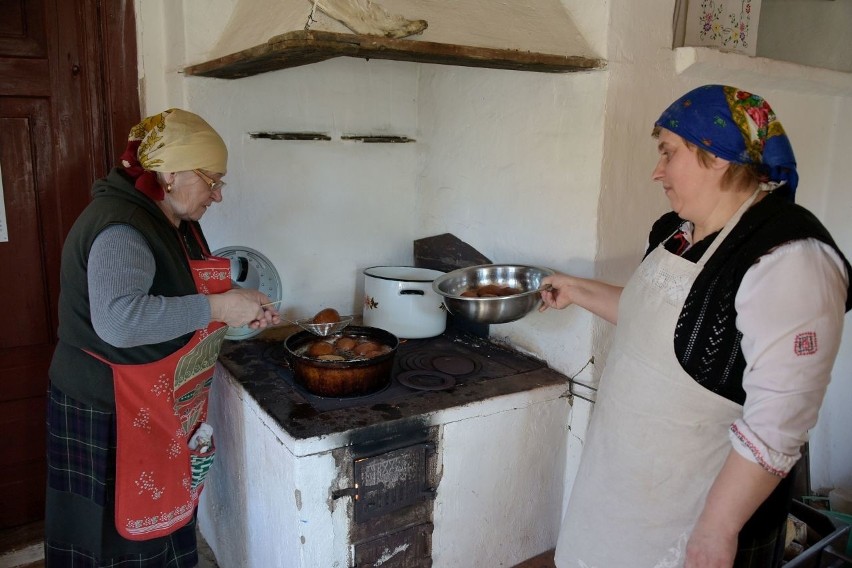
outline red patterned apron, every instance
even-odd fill
[[[114,364],[94,355],[112,367],[116,402],[117,438],[115,512],[116,528],[120,535],[130,540],[146,540],[168,535],[188,523],[192,519],[203,485],[203,478],[212,462],[214,451],[212,444],[203,454],[189,449],[188,440],[206,417],[209,391],[213,378],[214,366],[227,330],[225,323],[213,322],[204,329],[196,331],[187,345],[163,359],[146,364],[130,365]],[[188,260],[198,292],[205,294],[221,293],[231,289],[230,260],[214,256],[205,250],[206,260]]]

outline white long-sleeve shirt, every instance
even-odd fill
[[[776,248],[748,270],[738,290],[735,300],[737,315],[736,326],[742,333],[741,347],[746,363],[743,385],[746,395],[743,418],[733,423],[730,435],[735,449],[739,454],[778,475],[786,475],[800,457],[800,449],[817,420],[840,343],[844,320],[846,294],[849,276],[842,261],[831,247],[815,239],[792,242]]]

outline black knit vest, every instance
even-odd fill
[[[179,296],[197,293],[182,240],[191,253],[201,251],[196,235],[207,246],[198,223],[182,222],[178,231],[154,203],[133,187],[131,180],[119,169],[113,169],[106,178],[96,181],[93,187],[93,200],[76,220],[64,243],[62,255],[58,334],[59,340],[51,364],[49,374],[52,383],[70,397],[101,410],[110,411],[115,407],[111,369],[83,351],[91,351],[114,363],[139,364],[159,360],[183,347],[192,337],[192,332],[162,343],[126,348],[116,348],[103,341],[96,333],[91,322],[87,277],[88,256],[93,242],[104,228],[113,224],[125,224],[136,228],[145,238],[156,261],[156,268],[149,294],[163,296]]]
[[[825,228],[813,214],[801,207],[771,194],[747,210],[739,222],[711,257],[696,279],[687,297],[677,323],[674,338],[674,349],[682,368],[702,386],[738,404],[743,404],[745,400],[742,380],[746,364],[741,348],[742,333],[735,326],[736,317],[735,298],[745,273],[763,256],[779,246],[792,241],[813,238],[830,245],[844,261],[848,274],[852,275],[852,268]],[[649,238],[649,247],[645,256],[676,231],[684,221],[672,212],[663,216],[653,225]],[[705,251],[718,232],[697,243],[683,258],[695,261]],[[852,296],[847,289],[846,310],[852,309]]]

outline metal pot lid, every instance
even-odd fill
[[[238,246],[229,246],[213,251],[213,255],[229,259],[231,263],[232,287],[237,288],[245,288],[259,290],[268,296],[273,303],[282,299],[282,288],[279,274],[269,259],[259,252],[251,248]],[[263,330],[250,329],[247,325],[240,327],[229,327],[225,337],[231,340],[238,340],[253,337]]]

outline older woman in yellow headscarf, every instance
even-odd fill
[[[262,309],[270,299],[257,290],[231,289],[230,261],[212,256],[198,221],[213,203],[221,202],[228,152],[220,135],[199,116],[177,108],[144,119],[132,129],[121,165],[93,185],[93,199],[71,228],[62,255],[58,342],[49,372],[47,502],[45,528],[45,558],[47,566],[98,566],[175,567],[196,566],[195,509],[215,451],[211,428],[206,422],[207,399],[219,351],[228,326],[264,327],[281,321],[275,312]]]

